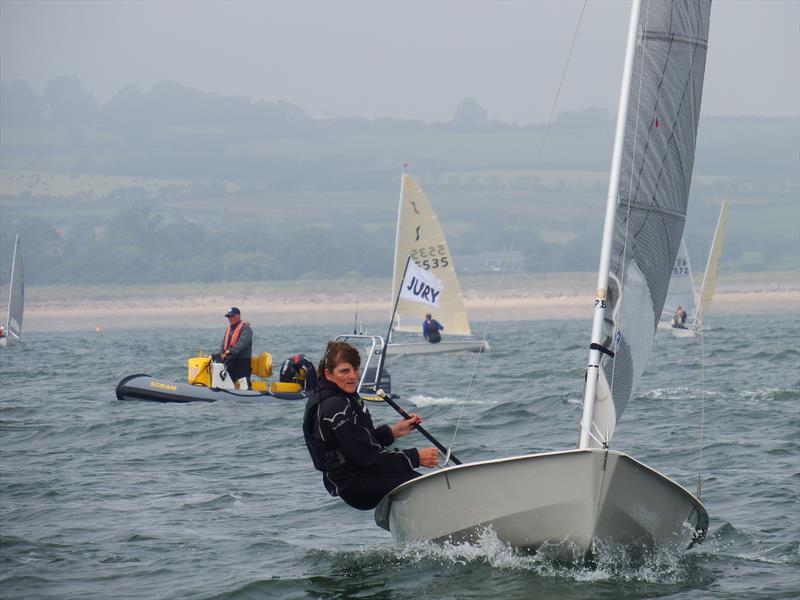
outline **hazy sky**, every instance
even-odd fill
[[[167,2],[141,1],[51,2],[0,0],[0,80],[26,79],[38,93],[52,76],[76,74],[101,103],[130,83],[146,90],[159,81],[172,80],[201,90],[265,100],[284,100],[298,104],[312,114],[449,120],[463,97],[472,96],[495,118],[523,123],[544,121],[548,115],[583,3],[579,1],[493,2]],[[800,110],[800,0],[718,0],[713,3],[703,111],[705,115],[799,116]],[[557,111],[597,106],[616,108],[629,7],[628,2],[593,0],[588,3]]]

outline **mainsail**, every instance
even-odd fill
[[[701,290],[697,313],[695,319],[696,324],[702,323],[705,310],[707,309],[715,292],[718,277],[719,267],[725,235],[725,231],[727,220],[727,202],[724,202],[722,206],[710,252]]]
[[[619,418],[631,397],[649,358],[656,328],[666,297],[675,258],[682,238],[692,174],[705,68],[711,0],[644,0],[641,5],[631,72],[630,89],[620,167],[607,288],[598,291],[599,300],[605,308],[599,344],[603,349],[592,417],[593,447],[609,441]]]
[[[694,282],[688,252],[684,241],[682,238],[673,266],[666,300],[662,312],[662,319],[671,320],[679,306],[685,310],[689,318],[695,318],[695,299]]]
[[[21,340],[22,323],[24,306],[24,284],[23,265],[20,239],[17,235],[15,242],[12,264],[11,279],[8,304],[8,312],[6,330],[6,335],[17,340]]]
[[[463,302],[463,296],[454,266],[453,260],[437,217],[424,193],[415,181],[407,174],[403,172],[398,215],[392,295],[392,302],[396,298],[408,255],[419,266],[433,273],[443,284],[439,307],[433,311],[424,305],[401,298],[398,304],[393,330],[419,333],[426,313],[434,312],[434,318],[443,324],[448,335],[471,335],[470,326]]]

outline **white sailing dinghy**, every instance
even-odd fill
[[[8,300],[8,312],[4,331],[4,335],[0,340],[0,346],[4,346],[12,344],[23,344],[21,337],[24,303],[24,281],[21,242],[19,236],[16,236],[13,255],[11,275]]]
[[[419,266],[435,275],[444,285],[439,302],[439,307],[432,316],[444,326],[444,334],[447,338],[471,336],[470,324],[464,305],[462,292],[455,269],[453,259],[437,217],[423,191],[410,175],[404,171],[402,176],[397,225],[391,302],[396,298],[402,281],[405,263],[409,256]],[[402,343],[390,341],[388,346],[391,355],[410,354],[420,354],[469,351],[474,352],[489,350],[489,344],[482,340],[468,339],[448,340],[436,343],[422,342]],[[422,326],[426,313],[431,312],[429,307],[401,298],[392,327],[392,332],[410,332],[421,335]]]
[[[703,327],[703,317],[715,293],[722,250],[724,242],[728,208],[726,200],[722,206],[712,242],[699,296],[695,300],[695,291],[690,262],[683,238],[674,264],[667,296],[658,329],[669,329],[676,337],[694,337]],[[687,312],[689,324],[683,328],[673,326],[673,317],[679,305]]]
[[[636,547],[685,547],[703,540],[708,526],[708,514],[698,499],[674,481],[621,452],[609,449],[617,420],[630,399],[648,359],[683,229],[692,170],[708,37],[710,0],[633,0],[609,188],[579,439],[577,449],[482,461],[443,468],[398,486],[383,499],[375,511],[376,524],[391,531],[394,540],[472,541],[484,528],[492,528],[500,540],[518,548],[535,548],[545,543],[566,544],[570,553],[589,552],[599,542]]]
[[[692,317],[696,314],[695,297],[695,285],[689,256],[684,239],[682,238],[673,267],[667,295],[658,328],[671,328],[673,318],[679,306],[686,311],[687,319]]]

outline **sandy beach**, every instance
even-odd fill
[[[357,305],[359,321],[370,326],[383,325],[389,317],[389,280],[344,280],[317,282],[266,282],[250,285],[241,283],[212,285],[101,287],[53,286],[28,288],[25,313],[25,330],[29,332],[64,331],[86,331],[151,327],[221,327],[226,306],[239,305],[247,320],[258,326],[326,324],[351,327]],[[464,278],[462,285],[467,309],[472,322],[550,319],[591,319],[595,275],[587,273],[533,275],[518,275],[503,283],[499,277]],[[796,272],[721,276],[716,294],[707,315],[758,314],[800,314],[800,283]]]

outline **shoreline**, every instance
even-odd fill
[[[284,324],[352,326],[357,304],[359,321],[369,325],[385,323],[389,313],[388,280],[331,280],[322,282],[274,282],[254,284],[175,285],[155,286],[50,286],[31,289],[25,312],[25,330],[31,332],[111,330],[171,326],[204,328],[221,327],[225,308],[234,304],[242,309],[245,319],[257,326],[272,326]],[[541,275],[519,274],[502,292],[498,292],[499,276],[462,278],[466,309],[472,322],[577,319],[591,320],[594,299],[592,293],[595,275],[587,273]],[[707,315],[786,314],[800,315],[800,284],[795,273],[781,272],[771,276],[739,274],[721,278]]]

